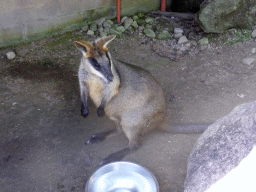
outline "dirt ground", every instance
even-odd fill
[[[73,40],[93,40],[93,37],[84,36],[79,30],[17,46],[0,49],[0,99],[1,104],[0,111],[0,148],[0,180],[2,192],[25,192],[57,191],[61,192],[74,191],[83,192],[88,179],[97,168],[97,163],[109,154],[125,147],[128,141],[124,135],[109,138],[103,142],[92,145],[83,145],[92,134],[113,128],[113,123],[105,117],[97,117],[95,107],[89,102],[90,114],[86,120],[80,114],[80,100],[77,73],[81,54],[73,44]],[[242,103],[250,102],[256,100],[256,71],[255,62],[249,65],[243,63],[242,60],[249,57],[256,58],[256,53],[252,53],[252,49],[256,47],[255,41],[240,42],[230,45],[220,41],[221,35],[217,36],[219,41],[212,40],[209,45],[200,46],[197,54],[189,56],[179,61],[173,61],[168,58],[160,56],[153,51],[152,46],[160,41],[146,38],[141,34],[126,34],[122,38],[118,38],[108,45],[113,57],[126,62],[140,66],[150,71],[162,84],[165,93],[168,111],[167,123],[171,129],[171,124],[203,124],[212,123],[229,113],[234,107]],[[183,183],[186,176],[186,165],[189,154],[200,134],[174,134],[166,132],[156,132],[145,137],[141,148],[132,154],[127,156],[123,160],[137,163],[149,169],[157,177],[161,192],[183,192]],[[14,50],[17,56],[11,61],[5,57],[6,51]]]

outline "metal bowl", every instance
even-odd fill
[[[86,185],[85,192],[159,192],[159,187],[156,179],[152,173],[145,168],[139,165],[133,163],[120,161],[122,162],[116,162],[108,164],[100,168],[91,176]]]

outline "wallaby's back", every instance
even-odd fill
[[[130,142],[128,143],[132,146],[136,144],[140,135],[145,133],[159,126],[165,118],[166,108],[165,100],[163,92],[161,86],[149,72],[139,67],[115,61],[114,65],[115,67],[120,79],[120,86],[118,94],[114,96],[106,106],[105,110],[110,119],[118,119],[123,130],[126,134]]]

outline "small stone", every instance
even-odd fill
[[[180,28],[174,28],[174,32],[175,34],[179,33],[183,33],[183,30]]]
[[[133,21],[132,25],[134,28],[138,28],[138,25],[136,21]]]
[[[147,23],[145,27],[151,29],[153,28],[152,25],[148,24]]]
[[[134,21],[138,20],[140,18],[136,15],[134,15],[133,18]]]
[[[256,36],[256,29],[254,29],[252,33],[252,37],[255,38]]]
[[[251,65],[255,60],[255,58],[249,57],[251,58],[246,58],[242,60],[243,63],[247,65]]]
[[[129,17],[125,16],[121,19],[120,23],[122,23],[120,24],[124,23],[124,21]]]
[[[88,25],[84,25],[82,28],[82,31],[87,31],[88,29]]]
[[[131,26],[132,22],[133,24],[133,19],[129,18],[128,18],[124,21],[124,25],[125,29],[126,29]]]
[[[178,45],[179,44],[187,43],[188,42],[188,38],[187,40],[186,36],[181,36],[178,41]]]
[[[146,28],[143,26],[139,26],[138,29],[140,31],[144,30]]]
[[[120,27],[116,27],[116,31],[117,30],[121,32],[124,32],[125,31],[125,27],[123,26],[118,26]]]
[[[151,38],[155,38],[156,35],[155,34],[153,30],[148,28],[149,29],[146,29],[143,31],[146,36]]]
[[[256,48],[252,48],[252,53],[256,53]]]
[[[94,31],[90,30],[88,30],[87,33],[87,35],[94,35]]]
[[[122,32],[112,28],[110,28],[110,32],[109,30],[110,34],[120,36],[118,37],[122,36]]]
[[[113,25],[115,23],[111,20],[107,20],[107,22],[111,25]]]
[[[98,28],[98,31],[99,33],[104,31],[104,28],[102,26]]]
[[[100,33],[100,37],[104,37],[107,36],[107,33],[103,31],[101,32]]]
[[[205,45],[209,44],[208,38],[204,37],[197,42],[199,45]]]
[[[101,18],[95,21],[94,23],[98,25],[99,27],[102,26],[102,25],[105,20],[104,16],[103,18]]]
[[[145,25],[146,24],[145,20],[141,19],[138,19],[137,21],[138,25]]]
[[[16,55],[15,54],[13,51],[9,51],[11,52],[7,52],[6,55],[9,60],[14,59]]]
[[[164,30],[162,32],[158,34],[157,39],[161,40],[170,39],[172,38],[172,36],[168,31]]]
[[[104,21],[103,23],[103,27],[106,28],[112,27],[111,26],[111,25],[108,21]]]
[[[155,21],[154,18],[150,17],[147,17],[145,20],[145,22],[151,25],[154,24]]]
[[[175,39],[180,39],[178,38],[182,37],[182,33],[175,33],[174,36]]]
[[[139,18],[143,18],[144,17],[144,13],[139,13],[138,16]]]
[[[162,27],[160,26],[162,25],[156,25],[156,30],[159,31],[160,31]]]
[[[93,32],[97,31],[97,25],[94,23],[93,22],[90,26],[90,30],[95,31]]]
[[[110,28],[108,27],[106,28],[104,28],[104,32],[109,33],[110,32]]]

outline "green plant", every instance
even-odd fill
[[[231,44],[233,44],[239,42],[243,42],[243,43],[252,39],[252,34],[251,30],[243,29],[238,29],[236,30],[235,30],[233,35],[227,34],[228,38],[226,43]]]

